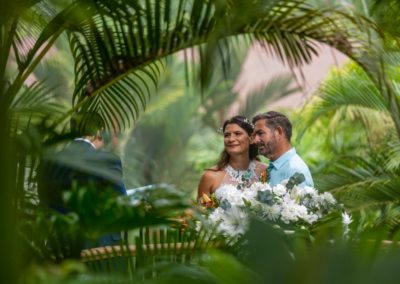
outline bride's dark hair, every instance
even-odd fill
[[[226,120],[223,125],[221,129],[223,134],[228,124],[235,124],[237,125],[246,131],[246,132],[250,137],[252,134],[254,129],[254,125],[244,116],[242,116],[238,115]],[[219,161],[217,163],[217,170],[221,170],[229,163],[230,155],[226,152],[225,148],[221,153]],[[258,151],[256,145],[252,144],[250,144],[249,151],[249,160],[253,160],[257,159]]]

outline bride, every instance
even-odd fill
[[[252,142],[252,135],[254,127],[245,116],[234,116],[224,122],[222,129],[224,137],[224,149],[218,162],[217,165],[205,170],[199,182],[197,197],[200,201],[204,194],[211,196],[214,192],[216,198],[219,199],[224,196],[224,189],[227,188],[226,185],[234,186],[239,190],[243,190],[254,182],[259,181],[260,177],[266,170],[266,165],[258,161],[257,157],[258,151],[256,147]]]

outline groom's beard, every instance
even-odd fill
[[[259,153],[260,154],[264,156],[270,160],[275,160],[275,155],[277,147],[277,141],[274,136],[268,142],[264,142],[264,141],[257,143],[257,145]]]

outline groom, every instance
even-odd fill
[[[305,179],[299,186],[314,186],[312,177],[309,168],[302,159],[296,152],[295,148],[291,145],[290,141],[292,134],[292,126],[288,118],[284,115],[278,112],[270,111],[265,113],[256,115],[252,120],[254,127],[253,139],[258,148],[260,154],[264,156],[270,160],[267,172],[267,181],[273,186],[283,181],[288,179],[296,173],[300,173],[304,175]]]

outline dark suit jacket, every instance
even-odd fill
[[[80,140],[75,140],[62,150],[58,152],[46,154],[43,158],[39,167],[38,176],[38,192],[41,203],[62,213],[67,213],[68,211],[64,204],[62,197],[64,191],[70,190],[74,181],[81,186],[92,184],[100,190],[110,188],[119,194],[126,195],[126,191],[122,179],[122,166],[121,161],[118,156],[112,153],[95,149],[90,143]],[[119,233],[103,236],[99,239],[97,245],[112,245],[114,241],[119,241],[121,238]]]

